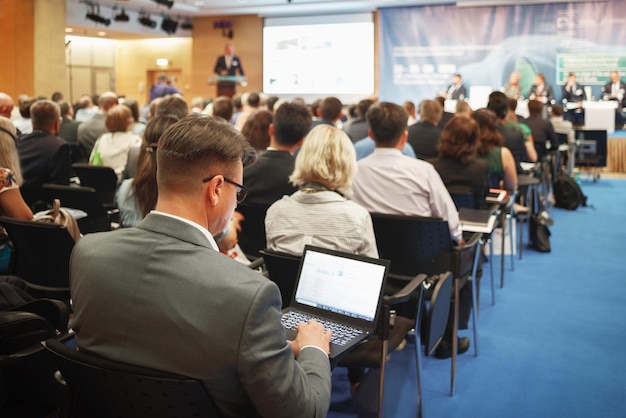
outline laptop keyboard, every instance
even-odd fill
[[[299,323],[308,321],[312,319],[322,324],[324,328],[332,330],[331,343],[339,346],[343,346],[350,341],[356,336],[363,332],[362,331],[353,327],[326,320],[300,312],[292,311],[282,314],[282,323],[285,328],[296,331]]]

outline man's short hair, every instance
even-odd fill
[[[344,193],[350,190],[353,178],[356,172],[356,152],[352,143],[348,136],[344,131],[329,125],[322,124],[315,127],[308,134],[296,158],[294,171],[289,179],[292,184],[299,186],[305,183],[321,179],[330,185],[332,189]]]
[[[24,118],[30,118],[30,109],[33,104],[38,100],[34,98],[27,98],[29,99],[20,102],[19,105],[19,109],[20,115]]]
[[[312,118],[307,108],[301,105],[293,103],[284,103],[275,110],[273,117],[274,138],[278,144],[286,146],[292,146],[298,143],[307,134],[311,127],[312,122]]]
[[[357,105],[356,106],[356,112],[357,116],[365,118],[368,110],[374,103],[374,100],[370,99],[364,99],[360,101],[359,101]]]
[[[510,111],[511,109],[514,113],[516,111],[518,103],[518,100],[514,98],[508,97],[507,100],[507,104],[509,108]]]
[[[247,98],[247,104],[251,107],[258,107],[260,104],[261,99],[260,95],[256,92],[250,92]]]
[[[110,92],[105,92],[101,94],[98,98],[98,105],[102,110],[106,112],[113,107],[118,104],[118,97],[116,93]]]
[[[256,159],[256,153],[242,134],[233,127],[229,122],[206,115],[196,113],[187,116],[167,129],[161,137],[157,151],[157,182],[159,189],[179,190],[191,192],[199,190],[202,186],[202,179],[213,175],[222,174],[226,176],[232,176],[237,164],[241,162],[244,167],[253,163]]]
[[[443,108],[441,104],[436,100],[425,100],[420,103],[420,107],[419,111],[420,115],[420,120],[427,121],[437,125],[441,119],[443,114]]]
[[[47,130],[53,127],[55,122],[59,120],[60,116],[60,109],[58,104],[50,100],[37,100],[30,106],[30,114],[34,131],[38,129]]]
[[[322,119],[329,121],[334,121],[339,118],[343,108],[341,101],[335,97],[328,97],[323,99],[320,105],[320,115]]]
[[[212,104],[213,112],[213,117],[219,117],[229,122],[231,121],[233,115],[234,107],[233,102],[231,98],[226,96],[219,96],[214,100]]]
[[[189,114],[189,108],[187,102],[181,97],[177,95],[168,95],[161,98],[161,99],[157,104],[154,117],[155,116],[167,114],[170,114],[182,119]]]
[[[487,108],[495,113],[498,119],[506,119],[509,111],[508,99],[504,93],[500,92],[492,92],[489,97]]]
[[[366,115],[369,128],[372,132],[373,138],[377,145],[382,145],[391,147],[396,145],[400,140],[404,132],[407,128],[408,118],[408,114],[404,108],[394,103],[388,102],[382,102],[374,104],[370,107]]]
[[[528,105],[528,109],[529,115],[535,116],[536,115],[540,115],[542,112],[543,108],[543,104],[541,101],[537,100],[529,100]]]
[[[562,116],[564,112],[563,111],[563,107],[560,105],[559,105],[556,104],[551,106],[551,114],[554,116]]]
[[[58,102],[58,103],[60,107],[60,113],[61,117],[67,116],[72,108],[70,104],[66,101],[62,100]]]

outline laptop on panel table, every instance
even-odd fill
[[[330,359],[335,358],[360,342],[375,331],[378,319],[389,264],[388,260],[376,259],[307,245],[305,246],[293,296],[289,307],[283,310],[282,321],[285,327],[288,339],[293,340],[296,336],[297,324],[313,318],[332,330]]]

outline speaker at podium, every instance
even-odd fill
[[[231,97],[235,94],[237,85],[245,86],[247,85],[246,76],[225,75],[220,76],[210,76],[208,80],[209,84],[215,84],[217,89],[216,96],[226,96]]]

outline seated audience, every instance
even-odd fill
[[[220,253],[213,237],[226,229],[237,203],[243,198],[243,166],[254,160],[254,152],[243,137],[230,125],[216,118],[194,114],[174,124],[162,135],[157,151],[157,175],[158,197],[156,209],[145,217],[136,228],[125,228],[117,231],[86,235],[75,246],[70,265],[73,323],[77,347],[111,360],[188,376],[201,380],[220,414],[229,417],[325,417],[329,409],[331,390],[331,371],[328,357],[330,333],[315,321],[300,324],[295,341],[286,341],[284,328],[280,321],[281,297],[277,285],[256,272]]]
[[[445,98],[441,97],[442,96],[437,96],[434,100],[441,106],[442,112],[441,118],[438,123],[437,125],[440,129],[444,129],[443,128],[448,121],[451,120],[454,115],[454,114],[445,110]]]
[[[552,124],[548,120],[543,118],[542,114],[544,106],[539,100],[528,100],[529,117],[523,122],[530,128],[537,156],[536,161],[542,161],[545,157],[547,153],[547,144],[549,143],[551,147],[558,147],[558,142]]]
[[[33,125],[33,132],[22,136],[17,144],[17,149],[22,170],[23,182],[23,188],[35,188],[47,183],[65,185],[70,185],[71,160],[69,146],[65,140],[57,136],[60,124],[60,109],[58,104],[49,100],[38,100],[31,106],[30,113]]]
[[[538,161],[537,152],[533,135],[532,136],[532,131],[526,123],[526,119],[520,120],[521,116],[517,116],[516,112],[518,101],[510,98],[507,99],[509,109],[507,118],[505,122],[505,127],[514,129],[522,133],[526,150],[527,157],[530,162],[534,162]]]
[[[62,118],[59,129],[58,136],[66,140],[67,143],[71,145],[78,145],[78,126],[81,124],[73,119],[73,108],[68,102],[64,101],[58,102],[60,108],[61,118]]]
[[[285,103],[276,110],[273,116],[273,122],[269,127],[270,145],[265,153],[260,155],[256,163],[244,169],[244,180],[250,191],[246,199],[247,203],[262,205],[267,207],[284,196],[293,194],[298,188],[289,182],[289,178],[295,167],[294,153],[301,145],[305,136],[309,132],[312,120],[307,108],[301,105],[290,103]]]
[[[493,111],[486,109],[479,109],[472,113],[472,119],[476,121],[480,129],[480,145],[478,149],[479,158],[486,160],[488,164],[489,178],[489,187],[502,189],[513,191],[517,189],[517,168],[515,160],[510,150],[503,146],[504,139],[499,130],[497,118]]]
[[[116,94],[112,92],[105,92],[98,98],[98,108],[94,115],[86,120],[84,120],[78,128],[78,141],[81,146],[84,153],[87,156],[91,155],[95,143],[100,136],[108,131],[105,125],[105,120],[107,112],[118,104],[118,98]]]
[[[259,93],[255,92],[245,92],[242,96],[243,109],[238,115],[236,120],[234,124],[237,129],[240,130],[242,129],[248,118],[253,112],[261,107],[261,97]]]
[[[461,116],[455,116],[444,128],[440,137],[439,152],[439,158],[429,160],[433,165],[441,177],[448,190],[460,187],[473,192],[475,203],[478,208],[485,208],[485,198],[489,188],[488,177],[488,166],[487,161],[477,158],[480,141],[480,131],[476,122],[469,118]]]
[[[132,122],[129,131],[137,135],[141,136],[145,129],[146,125],[140,121],[139,106],[137,100],[131,98],[127,98],[121,103],[130,109],[132,117]]]
[[[24,100],[20,100],[19,105],[19,109],[20,117],[13,122],[17,129],[22,135],[31,133],[33,130],[32,122],[30,114],[30,108],[36,100],[35,98],[28,98]]]
[[[216,117],[220,117],[229,122],[232,118],[234,109],[233,102],[231,98],[226,96],[218,96],[212,103],[212,116]]]
[[[0,92],[0,116],[6,117],[6,118],[10,119],[14,108],[14,102],[11,96],[3,92]],[[18,137],[22,134],[18,133]]]
[[[140,147],[136,177],[124,180],[119,186],[116,197],[117,206],[120,212],[120,222],[122,227],[134,227],[151,211],[155,208],[158,196],[157,179],[156,152],[158,148],[160,138],[167,128],[180,120],[174,115],[162,115],[154,118],[147,124]]]
[[[507,98],[502,92],[492,92],[489,97],[487,108],[493,112],[497,118],[497,128],[504,139],[503,145],[509,149],[513,155],[516,165],[518,174],[523,172],[521,166],[521,162],[525,162],[529,161],[527,147],[522,132],[513,128],[506,126],[509,109]]]
[[[89,159],[90,163],[110,167],[114,170],[118,178],[118,183],[122,181],[122,176],[127,164],[129,149],[141,145],[141,137],[128,131],[133,121],[130,109],[120,104],[107,112],[105,123],[108,132],[100,136],[95,144]]]
[[[150,102],[154,104],[154,112],[151,104],[150,109],[150,113],[153,117],[168,114],[173,115],[181,119],[188,115],[190,113],[188,104],[180,95],[170,95],[158,98]]]
[[[98,110],[98,106],[94,105],[92,97],[88,95],[82,95],[74,107],[75,120],[79,122],[83,122],[90,119],[96,114]]]
[[[417,113],[415,105],[412,101],[406,101],[403,103],[403,107],[407,112],[409,116],[408,122],[408,126],[410,126],[416,123],[417,123]]]
[[[269,126],[272,122],[272,114],[268,111],[264,109],[257,109],[249,115],[241,130],[241,132],[258,154],[262,154],[270,144]]]
[[[438,125],[442,117],[443,109],[441,105],[436,100],[425,100],[420,103],[419,108],[420,120],[415,124],[408,127],[408,142],[412,147],[416,154],[417,158],[424,160],[435,157],[439,154],[437,148],[439,141],[439,137],[441,133],[441,129]]]
[[[363,99],[357,104],[355,110],[356,114],[355,117],[344,123],[342,128],[348,135],[353,143],[368,136],[368,127],[366,117],[367,110],[375,102],[370,99]]]
[[[29,220],[33,218],[33,213],[23,199],[19,188],[22,182],[20,163],[16,148],[16,128],[9,118],[0,116],[0,215],[7,216],[18,219]]]
[[[324,124],[337,127],[340,124],[343,117],[343,106],[340,100],[335,97],[325,97],[319,104],[319,108],[314,109],[317,113],[314,114],[312,128],[316,127],[317,125]]]
[[[356,159],[353,145],[345,132],[331,126],[319,126],[312,129],[305,139],[296,159],[294,172],[290,177],[290,182],[298,187],[298,191],[277,201],[268,209],[265,221],[268,248],[280,252],[297,255],[301,254],[305,245],[310,244],[378,258],[371,218],[367,210],[356,203],[345,198],[343,194],[349,192],[356,169]]]

